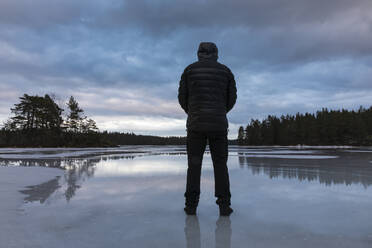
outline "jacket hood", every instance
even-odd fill
[[[211,42],[201,42],[199,46],[197,55],[199,60],[215,60],[215,62],[218,58],[218,50],[217,45]]]

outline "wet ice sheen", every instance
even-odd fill
[[[371,247],[372,241],[372,186],[372,168],[370,164],[372,153],[348,152],[338,149],[257,148],[252,149],[230,146],[230,156],[228,162],[234,212],[230,218],[226,217],[220,218],[213,194],[214,190],[213,171],[210,153],[204,155],[201,188],[202,192],[197,217],[184,216],[183,208],[187,157],[183,147],[151,147],[124,147],[112,150],[115,154],[97,149],[96,153],[76,150],[81,153],[78,158],[48,159],[44,158],[29,160],[10,157],[10,153],[17,155],[13,150],[8,153],[8,158],[0,162],[9,165],[13,164],[34,165],[40,163],[45,166],[62,167],[66,169],[65,174],[59,180],[59,187],[55,187],[55,181],[45,182],[42,186],[29,188],[25,194],[24,212],[18,216],[24,233],[18,238],[28,240],[29,247],[315,247]],[[54,191],[41,192],[45,185],[54,185]],[[138,153],[125,153],[135,149]]]

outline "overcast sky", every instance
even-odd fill
[[[253,118],[262,118],[269,115],[293,114],[297,112],[313,112],[324,107],[335,109],[356,109],[361,105],[368,107],[372,105],[372,0],[229,0],[180,1],[176,0],[132,0],[128,1],[108,0],[0,0],[0,123],[4,121],[11,115],[10,109],[23,93],[43,95],[47,93],[54,93],[62,104],[71,94],[76,98],[87,115],[97,121],[99,129],[159,135],[185,135],[186,115],[178,105],[177,94],[180,76],[184,68],[197,59],[196,52],[200,41],[211,41],[216,43],[219,49],[219,61],[230,67],[235,76],[238,90],[238,98],[235,108],[227,115],[230,122],[230,138],[235,138],[239,125],[245,125]]]

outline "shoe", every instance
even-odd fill
[[[196,215],[196,207],[193,207],[187,206],[184,208],[184,212],[185,211],[187,215]]]
[[[220,216],[229,216],[233,211],[233,210],[230,206],[226,205],[219,205]]]

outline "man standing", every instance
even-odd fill
[[[230,215],[233,211],[230,207],[230,200],[231,196],[228,170],[227,166],[228,150],[228,141],[227,137],[228,129],[228,121],[226,115],[233,107],[236,101],[236,85],[233,74],[228,67],[217,62],[218,56],[218,50],[216,45],[211,42],[201,42],[198,51],[198,61],[186,67],[181,77],[178,92],[178,99],[181,106],[188,115],[186,127],[187,127],[187,144],[188,164],[186,190],[185,195],[185,212],[189,215],[195,215],[199,201],[200,191],[200,186],[201,168],[203,156],[206,146],[208,140],[214,168],[215,190],[216,203],[219,205],[220,215]]]

